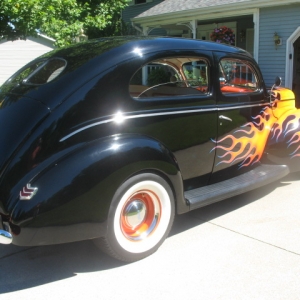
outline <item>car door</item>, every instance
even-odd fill
[[[214,162],[213,140],[217,137],[217,114],[215,96],[213,92],[212,78],[214,78],[212,53],[208,51],[181,53],[168,55],[165,51],[162,55],[156,55],[154,60],[149,57],[148,62],[136,71],[130,82],[129,91],[137,107],[143,110],[144,114],[149,114],[149,118],[132,120],[131,131],[133,131],[135,126],[139,128],[139,133],[149,136],[159,141],[173,153],[178,163],[186,190],[206,185],[210,177]]]
[[[218,137],[213,148],[216,152],[216,158],[210,183],[216,183],[239,175],[250,170],[258,164],[261,157],[267,137],[263,129],[264,124],[263,109],[269,104],[263,82],[261,74],[255,62],[247,56],[237,55],[229,57],[222,53],[216,53],[215,57],[219,70],[219,77],[216,84],[217,88],[218,128]]]

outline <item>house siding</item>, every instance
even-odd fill
[[[153,1],[141,4],[134,5],[130,5],[125,8],[122,12],[122,19],[124,23],[128,26],[129,25],[131,25],[131,19],[137,16],[143,12],[147,10],[164,1],[165,0],[153,0]],[[166,31],[158,28],[157,29],[153,29],[150,33],[152,35],[165,35],[166,33]]]
[[[26,40],[18,40],[13,42],[9,41],[4,41],[0,42],[0,86],[12,75],[18,70],[26,64],[35,58],[53,49],[54,49],[53,42],[47,40],[43,38],[33,38],[31,37]]]
[[[300,21],[299,17],[300,13],[300,4],[298,5],[288,5],[277,7],[260,9],[260,19],[259,42],[259,49],[258,62],[262,71],[266,83],[269,87],[273,84],[276,76],[282,77],[283,85],[285,85],[286,52],[287,44],[287,40],[300,25]],[[282,40],[282,45],[275,47],[273,37],[275,32],[279,35]]]
[[[127,6],[122,12],[122,18],[125,23],[129,23],[131,19],[137,16],[143,12],[164,1],[162,0],[153,0],[152,2],[142,3],[144,4],[131,5]]]

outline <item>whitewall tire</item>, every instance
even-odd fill
[[[174,199],[172,191],[166,181],[162,177],[148,173],[135,176],[126,181],[116,192],[110,207],[108,222],[108,229],[107,236],[96,240],[96,244],[103,250],[110,255],[121,260],[131,262],[141,259],[155,252],[162,243],[170,231],[174,217]]]

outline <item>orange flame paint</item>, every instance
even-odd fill
[[[272,139],[276,139],[277,142],[281,136],[285,137],[289,134],[293,134],[291,138],[287,141],[287,148],[292,147],[290,146],[299,144],[298,145],[295,150],[291,153],[290,154],[291,158],[298,157],[300,157],[300,131],[298,130],[300,122],[300,111],[298,110],[292,114],[288,114],[283,120],[283,122],[276,122],[273,134]]]
[[[258,116],[253,117],[253,121],[246,124],[232,134],[214,142],[218,145],[213,148],[213,150],[220,149],[225,153],[219,156],[222,160],[218,164],[224,163],[231,164],[239,160],[241,161],[239,166],[242,167],[248,166],[257,163],[261,159],[269,136],[272,129],[274,127],[271,139],[276,139],[278,142],[279,137],[283,135],[291,134],[293,130],[297,130],[287,142],[287,148],[300,142],[300,133],[299,129],[300,115],[300,110],[297,110],[294,106],[294,101],[283,101],[275,100],[270,107],[265,107]],[[300,157],[300,144],[291,155],[293,157]],[[218,144],[227,140],[230,140],[230,146],[222,146]]]

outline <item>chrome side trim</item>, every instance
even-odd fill
[[[11,244],[12,242],[12,235],[8,232],[4,230],[1,230],[0,228],[0,244]]]
[[[270,103],[268,102],[264,102],[266,103],[249,104],[246,105],[232,106],[218,107],[218,111],[223,111],[235,109],[248,108],[255,107],[270,106]]]
[[[139,118],[150,117],[166,115],[172,115],[189,113],[204,112],[212,111],[216,111],[218,110],[217,106],[216,108],[203,109],[191,110],[178,111],[166,112],[152,113],[148,113],[133,115],[126,116],[119,113],[118,113],[113,116],[108,116],[110,117],[109,119],[97,122],[91,124],[78,129],[71,133],[59,140],[62,142],[74,135],[89,128],[104,124],[111,122],[114,122],[119,123],[125,120]]]
[[[254,104],[235,106],[216,107],[212,108],[207,108],[195,109],[176,111],[166,112],[148,113],[132,115],[123,115],[122,113],[118,113],[114,115],[108,116],[109,118],[105,120],[93,123],[86,126],[80,128],[74,131],[60,139],[60,143],[75,135],[78,133],[90,128],[100,125],[112,122],[120,123],[126,120],[131,119],[160,116],[167,115],[173,115],[191,113],[207,112],[214,111],[225,111],[235,109],[247,108],[256,107],[260,107],[270,105],[269,101],[264,103]]]
[[[71,133],[60,139],[60,142],[62,142],[66,140],[74,135],[75,135],[80,132],[95,126],[108,123],[113,121],[115,119],[111,118],[103,121],[96,122],[91,124],[78,129]]]

